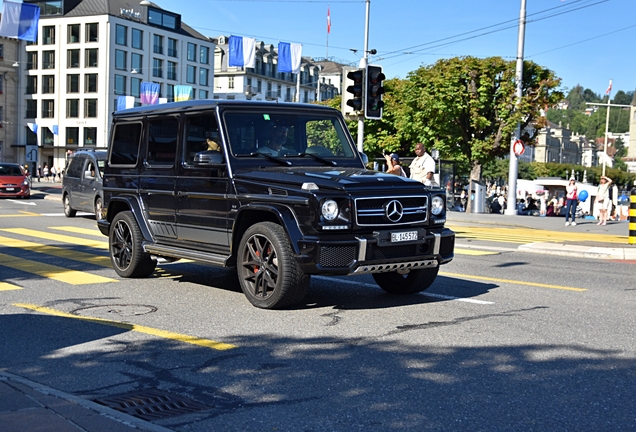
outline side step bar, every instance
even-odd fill
[[[190,259],[196,261],[204,262],[219,266],[226,267],[227,262],[230,257],[225,255],[189,250],[167,246],[159,245],[152,243],[148,243],[144,242],[142,245],[144,251],[152,255],[162,256],[180,259]]]

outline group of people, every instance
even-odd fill
[[[43,177],[45,182],[55,182],[62,181],[62,177],[63,175],[62,170],[57,169],[55,166],[48,167],[47,163],[44,163],[44,165],[38,165],[36,173],[37,180],[39,183]]]
[[[434,177],[436,163],[432,156],[428,154],[423,143],[417,143],[414,150],[416,156],[409,166],[410,175],[407,175],[404,169],[401,165],[399,155],[395,153],[388,153],[384,155],[387,163],[387,167],[386,172],[392,174],[413,179],[419,181],[427,186],[439,186]]]

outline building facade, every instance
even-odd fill
[[[25,147],[23,158],[27,147],[38,146],[38,163],[63,168],[67,152],[82,148],[102,148],[107,146],[111,115],[116,110],[118,96],[134,96],[134,105],[141,105],[141,82],[151,82],[159,84],[159,97],[167,101],[174,100],[175,85],[191,86],[191,98],[212,98],[214,77],[213,56],[215,45],[211,39],[195,31],[182,22],[179,14],[162,9],[149,2],[118,0],[83,0],[35,1],[25,0],[25,3],[39,4],[41,11],[37,41],[33,43],[20,42],[22,46],[18,59],[18,125],[16,133],[16,148]]]
[[[20,43],[15,39],[0,37],[0,161],[11,162],[15,163],[24,161],[24,154],[22,159],[19,158],[16,138],[18,115],[17,107],[18,97],[18,78],[16,61],[20,47]]]
[[[563,128],[561,124],[557,125],[550,122],[547,127],[543,128],[539,133],[536,139],[534,158],[535,162],[552,163],[581,164],[582,156],[582,147],[586,138],[578,135],[572,136],[569,129]]]
[[[628,148],[627,156],[623,159],[627,166],[629,172],[636,172],[636,91],[634,97],[631,104],[630,111],[630,119],[629,136],[629,140],[625,144]]]
[[[229,37],[221,34],[218,38],[214,57],[215,75],[214,88],[214,99],[261,100],[308,103],[318,100],[324,100],[318,92],[321,71],[319,65],[315,64],[311,58],[306,57],[302,58],[299,77],[295,74],[278,72],[278,49],[273,45],[260,41],[256,42],[255,68],[248,68],[233,66],[229,66]],[[324,85],[320,87],[325,95],[334,94],[335,90],[333,86]]]

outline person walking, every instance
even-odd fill
[[[599,221],[596,225],[606,225],[608,218],[608,211],[610,207],[611,203],[609,195],[609,189],[612,182],[610,178],[606,176],[602,176],[597,190],[597,194],[595,200],[596,203],[599,207]]]
[[[41,181],[42,173],[42,169],[41,165],[38,165],[36,173],[37,177],[37,181],[39,182]]]
[[[417,143],[414,151],[416,156],[409,166],[410,178],[422,182],[420,183],[425,183],[428,172],[435,172],[436,163],[432,156],[427,153],[423,143]]]
[[[570,177],[569,183],[566,187],[566,205],[565,226],[576,226],[575,216],[576,214],[576,208],[578,203],[578,199],[576,181],[574,177]],[[569,220],[570,216],[572,220],[570,224]]]

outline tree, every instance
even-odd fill
[[[481,169],[483,164],[509,153],[511,136],[519,122],[524,133],[522,139],[528,144],[532,143],[539,129],[545,125],[545,118],[540,116],[540,109],[553,105],[563,99],[563,94],[556,90],[560,82],[553,72],[529,61],[524,62],[522,89],[523,95],[521,102],[517,108],[515,73],[515,63],[506,61],[499,57],[481,59],[473,57],[441,59],[431,66],[423,66],[409,74],[401,96],[402,103],[408,108],[401,119],[399,129],[404,131],[404,136],[432,145],[439,150],[442,157],[454,159],[469,164],[471,180],[481,180]]]
[[[627,92],[627,93],[621,90],[619,90],[614,97],[613,102],[613,103],[617,104],[626,105],[631,105],[632,100],[634,95],[634,91]]]

